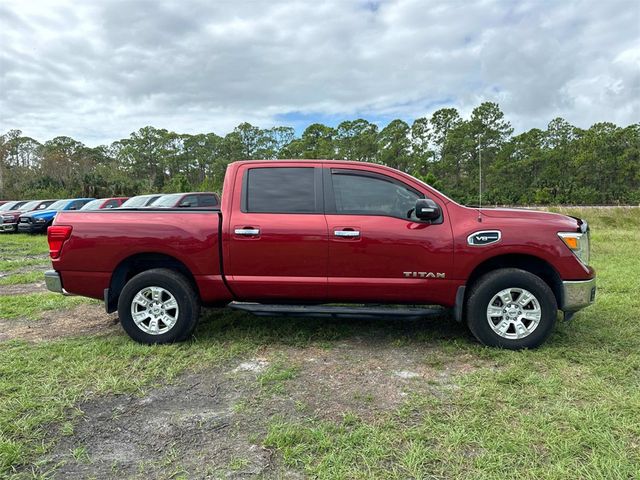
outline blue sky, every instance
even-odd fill
[[[152,0],[74,2],[70,0],[2,0],[0,14],[0,132],[15,128],[41,141],[66,134],[92,145],[114,141],[147,124],[185,133],[208,132],[227,133],[244,120],[262,127],[289,125],[299,132],[314,121],[336,126],[340,121],[363,118],[382,126],[395,118],[411,121],[445,107],[455,107],[465,116],[482,101],[498,102],[517,132],[534,127],[542,128],[558,115],[583,128],[602,120],[624,125],[640,121],[640,2],[633,0],[596,1],[400,0],[285,0],[156,1]]]

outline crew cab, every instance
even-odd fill
[[[18,220],[21,215],[28,212],[41,211],[47,209],[57,200],[53,199],[51,200],[35,200],[28,202],[16,209],[3,212],[0,217],[0,232],[16,232],[17,230]]]
[[[53,268],[44,275],[49,290],[103,299],[108,313],[117,310],[124,330],[135,340],[147,344],[181,341],[189,337],[196,327],[201,306],[227,306],[265,315],[363,316],[424,317],[432,315],[434,305],[450,308],[454,319],[465,322],[480,343],[509,349],[532,348],[542,344],[552,331],[560,309],[567,318],[595,300],[595,272],[589,265],[589,228],[584,220],[551,213],[510,209],[481,209],[464,207],[418,179],[382,165],[332,160],[280,160],[276,161],[238,161],[227,166],[220,209],[122,209],[59,213],[47,234]]]
[[[51,225],[58,212],[68,210],[78,210],[87,203],[96,199],[92,198],[78,198],[74,199],[67,199],[59,200],[51,204],[46,210],[24,213],[19,216],[17,228],[18,232],[27,233],[33,233],[46,232],[47,228]]]

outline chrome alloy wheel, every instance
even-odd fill
[[[160,335],[166,333],[173,328],[177,321],[179,313],[179,309],[178,304],[174,296],[164,288],[156,286],[150,286],[142,289],[135,295],[131,303],[131,315],[134,322],[137,327],[144,332],[153,335]]]
[[[521,339],[531,334],[537,327],[540,322],[542,313],[540,304],[536,297],[530,292],[521,288],[507,288],[494,295],[487,308],[487,319],[489,324],[493,331],[501,337],[508,339]]]

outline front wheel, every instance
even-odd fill
[[[124,329],[132,339],[145,344],[156,344],[176,342],[185,340],[191,335],[199,319],[200,305],[198,297],[189,281],[182,275],[172,270],[159,268],[148,270],[137,275],[127,282],[122,291],[118,301],[118,311],[121,323]]]
[[[468,326],[476,338],[485,345],[515,350],[538,347],[548,338],[554,326],[557,314],[557,305],[555,297],[548,285],[539,277],[521,269],[507,268],[490,272],[479,279],[472,288],[466,303],[466,314]]]

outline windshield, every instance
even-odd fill
[[[35,209],[41,202],[42,201],[37,200],[35,201],[28,202],[20,207],[20,210],[26,211],[30,211]]]
[[[138,207],[145,206],[146,203],[151,196],[152,195],[143,195],[139,196],[133,197],[125,201],[120,207],[121,208],[132,207]]]
[[[79,209],[81,210],[92,210],[99,209],[103,202],[108,199],[104,198],[106,199],[99,199],[93,200],[84,205],[84,206]]]
[[[167,195],[164,195],[154,202],[154,207],[174,207],[181,198],[182,198],[183,194],[171,194]]]
[[[63,209],[70,201],[69,199],[62,199],[64,200],[59,200],[50,205],[47,209],[48,210],[56,210],[58,211]]]
[[[18,208],[28,202],[24,201],[14,201],[8,203],[1,206],[0,207],[0,211],[4,211],[13,210]]]

